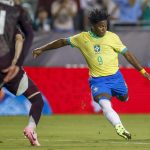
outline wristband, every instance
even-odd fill
[[[141,74],[145,74],[146,72],[146,70],[144,68],[141,70],[140,71]]]

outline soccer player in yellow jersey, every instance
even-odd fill
[[[115,127],[117,134],[121,136],[126,139],[131,139],[131,135],[124,127],[118,115],[112,107],[110,99],[114,96],[120,100],[124,102],[128,100],[128,89],[121,73],[118,66],[118,53],[122,54],[127,60],[130,63],[140,72],[141,72],[143,76],[150,80],[150,76],[143,68],[137,60],[131,53],[127,48],[121,41],[119,37],[114,33],[107,31],[107,23],[109,16],[105,11],[93,10],[89,16],[89,20],[92,25],[91,31],[87,32],[82,32],[78,34],[68,38],[59,39],[49,43],[41,47],[34,50],[33,55],[35,58],[47,50],[51,50],[59,48],[65,46],[69,45],[79,48],[86,61],[88,65],[90,75],[89,82],[94,100],[100,105],[102,109],[105,116],[114,127]]]

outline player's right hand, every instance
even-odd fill
[[[5,78],[4,76],[3,82],[6,83],[10,81],[14,78],[15,78],[18,73],[20,69],[19,67],[15,65],[12,65],[7,68],[1,71],[4,73],[6,73]]]
[[[32,54],[34,58],[36,58],[40,55],[41,55],[43,51],[41,49],[37,48],[38,49],[33,50]]]

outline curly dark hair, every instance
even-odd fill
[[[108,11],[95,9],[91,11],[88,18],[91,24],[97,24],[99,21],[108,20],[110,15],[106,12]]]

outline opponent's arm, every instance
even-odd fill
[[[32,53],[34,58],[38,57],[40,55],[45,51],[51,50],[66,46],[67,45],[69,45],[66,38],[61,38],[63,39],[59,39],[51,42],[41,47],[35,49],[35,51],[34,49]]]
[[[22,35],[18,33],[17,35],[16,33],[16,37],[15,48],[15,53],[14,57],[12,61],[12,65],[16,65],[17,62],[21,54],[23,47],[24,39]]]
[[[142,75],[143,73],[143,76],[150,80],[150,74],[148,74],[138,61],[136,58],[131,52],[127,51],[123,54],[127,61],[134,66],[137,70],[141,72]]]
[[[6,83],[13,79],[17,74],[19,71],[19,67],[16,65],[20,56],[21,52],[22,52],[24,40],[22,34],[18,33],[16,34],[15,47],[15,53],[14,57],[12,61],[12,64],[7,68],[2,71],[4,73],[6,73],[6,75],[4,79],[3,80],[4,83]]]

